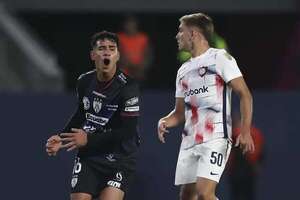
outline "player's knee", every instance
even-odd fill
[[[72,193],[70,199],[73,200],[92,200],[92,196],[90,194],[82,193]]]
[[[208,191],[203,190],[205,191],[198,191],[198,199],[201,200],[215,200],[216,198],[214,193],[210,191],[206,190]]]
[[[191,187],[183,186],[180,191],[180,200],[188,200],[195,199],[195,198],[197,195],[197,191],[193,188],[190,186]]]
[[[198,195],[193,193],[187,192],[181,192],[180,195],[180,200],[187,200],[196,199],[194,198]]]
[[[121,190],[116,188],[110,187],[106,187],[101,193],[99,197],[100,200],[123,200],[124,196],[125,193]]]

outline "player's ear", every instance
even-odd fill
[[[93,50],[91,50],[90,53],[90,59],[94,61],[95,60],[95,56],[96,56]]]
[[[199,37],[201,40],[202,36],[202,35],[199,29],[195,27],[192,27],[191,30],[191,37],[194,38]]]
[[[196,30],[193,28],[191,28],[190,34],[192,39],[194,39],[197,35],[198,34]]]
[[[117,56],[117,61],[121,60],[120,59],[120,53],[118,49]]]

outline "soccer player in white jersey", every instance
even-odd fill
[[[210,48],[209,43],[214,30],[214,26],[210,17],[202,13],[196,13],[181,17],[178,33],[176,36],[179,50],[183,50],[191,52],[192,58],[183,64],[178,71],[176,82],[176,99],[175,108],[166,116],[160,119],[158,123],[158,137],[161,142],[165,142],[164,134],[168,132],[167,128],[178,126],[181,122],[185,122],[184,129],[182,133],[182,141],[178,158],[175,179],[175,185],[181,185],[180,200],[216,200],[215,190],[225,167],[231,148],[231,117],[230,113],[231,105],[231,89],[240,97],[241,127],[241,132],[235,145],[240,147],[244,153],[254,151],[254,144],[250,133],[250,129],[252,117],[252,96],[245,82],[234,58],[222,49],[218,49]]]

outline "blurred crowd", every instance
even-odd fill
[[[27,31],[32,36],[23,38],[24,41],[10,37],[8,32],[3,31],[4,24],[0,25],[0,61],[1,65],[0,89],[8,91],[21,91],[25,89],[42,91],[55,88],[55,90],[74,91],[76,80],[79,75],[94,68],[88,58],[89,52],[88,42],[92,32],[102,29],[117,32],[120,40],[121,57],[119,65],[124,71],[139,80],[143,88],[150,89],[173,89],[174,78],[180,65],[190,57],[189,52],[178,52],[175,39],[178,26],[176,19],[179,14],[116,14],[112,19],[111,14],[91,15],[52,14],[46,15],[31,13],[23,13],[18,16],[24,28],[12,30],[11,33]],[[296,15],[270,15],[263,18],[260,14],[230,15],[220,14],[213,16],[216,26],[216,32],[210,46],[217,48],[226,48],[238,61],[245,78],[252,90],[262,89],[273,90],[299,90],[300,82],[298,78],[300,74],[300,55],[298,50],[300,46],[300,24]],[[255,24],[259,33],[252,32],[253,28],[243,21]],[[33,52],[37,45],[32,42],[35,38],[42,47]],[[280,30],[274,26],[277,22],[282,24]],[[55,65],[55,71],[44,70]],[[46,17],[49,23],[43,22]],[[107,18],[111,20],[97,20]],[[30,47],[26,46],[26,40]]]

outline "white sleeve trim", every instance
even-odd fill
[[[179,70],[178,69],[176,80],[176,88],[175,97],[179,97],[180,98],[184,97],[184,93],[183,90],[182,85],[179,74]]]

